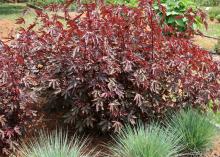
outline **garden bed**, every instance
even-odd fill
[[[194,34],[198,33],[193,27],[189,21],[194,21],[194,26],[198,24],[197,18],[200,18],[200,24],[205,22],[204,13],[200,10],[196,11],[186,8],[185,13],[179,12],[167,17],[168,24],[162,24],[163,20],[156,18],[159,13],[164,15],[165,9],[159,4],[157,8],[147,1],[140,1],[145,5],[140,5],[138,9],[127,6],[90,4],[82,7],[84,19],[72,11],[68,17],[66,5],[51,5],[30,18],[19,18],[16,23],[9,20],[0,20],[0,39],[7,41],[7,35],[11,30],[16,30],[20,26],[24,27],[11,43],[0,42],[0,96],[1,111],[0,124],[0,133],[2,137],[0,143],[1,149],[4,154],[14,150],[20,139],[26,136],[24,145],[19,145],[18,152],[28,151],[27,155],[21,157],[28,157],[37,152],[46,153],[52,153],[62,151],[67,154],[74,149],[81,153],[80,145],[85,146],[87,142],[78,140],[78,136],[73,136],[77,132],[88,135],[93,139],[91,144],[87,147],[85,153],[97,146],[95,151],[104,153],[110,150],[113,155],[123,157],[130,156],[134,157],[147,156],[151,157],[178,156],[189,154],[203,154],[209,148],[216,134],[216,127],[211,123],[214,118],[208,116],[209,111],[214,114],[219,107],[218,100],[220,93],[220,81],[219,62],[215,62],[210,54],[214,41],[208,40],[204,42],[204,38],[195,36],[195,43],[208,42],[212,43],[205,48],[198,47],[189,40]],[[39,128],[48,129],[49,133],[41,132],[40,139],[27,142],[34,133],[39,132]],[[219,138],[217,138],[213,149],[206,156],[212,156],[218,152]],[[68,130],[69,136],[59,132],[51,133],[56,127]],[[71,143],[69,148],[67,141],[72,138],[75,143]],[[106,144],[115,141],[106,148],[101,144]],[[181,13],[186,19],[178,18]],[[15,36],[15,31],[10,32]],[[170,10],[175,5],[171,5]],[[218,56],[214,59],[219,60]],[[4,28],[7,24],[8,28]]]

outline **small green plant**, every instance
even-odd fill
[[[201,154],[206,150],[212,145],[213,139],[215,136],[216,130],[215,126],[211,123],[209,118],[205,115],[201,114],[197,111],[190,109],[185,111],[183,110],[178,113],[174,114],[168,123],[169,129],[174,134],[181,137],[181,144],[183,144],[185,149],[185,152],[188,153],[195,155],[196,154],[197,155]]]
[[[181,145],[176,145],[179,143],[179,139],[175,134],[171,134],[163,128],[157,124],[154,124],[147,127],[142,126],[140,125],[135,129],[129,126],[125,127],[121,134],[118,135],[114,138],[116,143],[113,147],[111,147],[112,152],[113,156],[118,157],[173,157],[181,155],[179,153],[182,149]]]
[[[211,21],[215,21],[214,20],[216,16],[215,14],[210,14],[209,17]]]
[[[42,131],[39,136],[40,137],[30,140],[27,144],[23,143],[21,147],[18,149],[19,155],[19,156],[26,157],[91,157],[90,153],[86,153],[85,150],[87,147],[87,140],[80,140],[76,137],[73,137],[72,140],[68,140],[68,135],[63,133],[62,131],[56,131],[50,134],[44,131]]]

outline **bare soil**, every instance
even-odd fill
[[[206,153],[204,157],[220,157],[220,137],[219,137],[215,139],[217,140],[214,142],[214,145],[212,149],[209,149],[211,150],[207,152],[207,155]]]
[[[14,34],[15,30],[15,29],[19,26],[15,24],[15,21],[10,20],[6,19],[2,19],[1,21],[0,19],[0,40],[7,41],[8,36],[10,36],[10,34]]]
[[[17,25],[15,20],[4,19],[0,19],[0,40],[5,41],[6,41],[8,40],[8,36],[13,35],[15,34],[16,30],[19,26],[20,25]],[[78,16],[80,14],[75,12],[71,12],[69,13],[70,17],[70,18],[74,18]],[[64,14],[60,13],[62,14],[58,15],[62,18],[63,16],[64,18]],[[84,16],[86,15],[81,15]]]
[[[216,39],[212,39],[199,36],[195,36],[193,39],[193,41],[195,44],[200,46],[206,49],[207,50],[213,50],[213,49],[217,43],[218,41]]]

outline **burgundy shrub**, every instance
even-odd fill
[[[16,146],[17,146],[19,137],[22,137],[24,133],[29,125],[35,112],[31,110],[31,101],[21,92],[22,80],[24,74],[22,69],[24,62],[23,57],[21,56],[6,45],[0,40],[0,138],[0,155],[7,155],[14,151]]]
[[[152,1],[141,1],[139,8],[131,8],[124,6],[101,5],[97,7],[95,4],[84,5],[80,13],[73,17],[69,16],[68,9],[60,5],[51,5],[44,9],[47,11],[36,11],[36,21],[27,28],[22,28],[14,42],[13,47],[16,52],[23,56],[26,67],[29,74],[34,75],[36,80],[43,86],[51,90],[55,96],[64,98],[68,103],[60,106],[60,112],[63,107],[69,110],[65,115],[65,121],[72,124],[79,130],[87,128],[95,128],[105,131],[118,131],[127,123],[135,124],[139,120],[148,121],[152,119],[163,118],[167,112],[190,106],[201,108],[205,108],[208,100],[216,100],[219,96],[219,67],[217,63],[213,61],[209,52],[202,49],[197,46],[193,45],[189,39],[177,38],[173,36],[164,36],[164,32],[172,30],[167,26],[162,30],[160,26],[158,18],[152,8]],[[61,18],[61,9],[65,18]],[[25,22],[21,18],[18,22]],[[48,11],[53,11],[53,13],[48,14]]]

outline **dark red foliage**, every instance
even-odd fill
[[[210,99],[214,100],[219,97],[219,67],[217,63],[213,62],[212,58],[208,52],[192,44],[189,39],[178,38],[171,36],[164,36],[164,32],[172,30],[167,26],[162,31],[158,18],[152,8],[152,2],[142,1],[138,8],[131,8],[124,6],[99,5],[98,7],[94,4],[84,5],[82,13],[73,17],[70,16],[67,9],[61,5],[52,5],[47,7],[46,10],[54,11],[52,15],[47,12],[36,11],[37,20],[28,28],[21,30],[13,45],[13,50],[18,53],[17,60],[20,64],[25,64],[26,69],[30,74],[35,76],[37,82],[53,91],[54,96],[66,98],[68,104],[59,108],[67,107],[70,110],[65,114],[66,122],[71,123],[80,130],[87,128],[97,128],[103,131],[118,131],[127,123],[135,124],[137,120],[142,120],[147,121],[153,118],[161,118],[169,111],[178,109],[189,106],[204,108]],[[58,10],[63,10],[65,17],[61,20]],[[33,27],[38,23],[37,29]]]
[[[30,100],[26,96],[21,93],[21,88],[18,86],[22,85],[22,79],[23,75],[22,71],[24,62],[24,58],[14,51],[2,42],[0,40],[0,155],[6,154],[10,154],[11,152],[15,150],[15,146],[17,145],[17,141],[22,135],[25,131],[34,114],[30,107]]]

